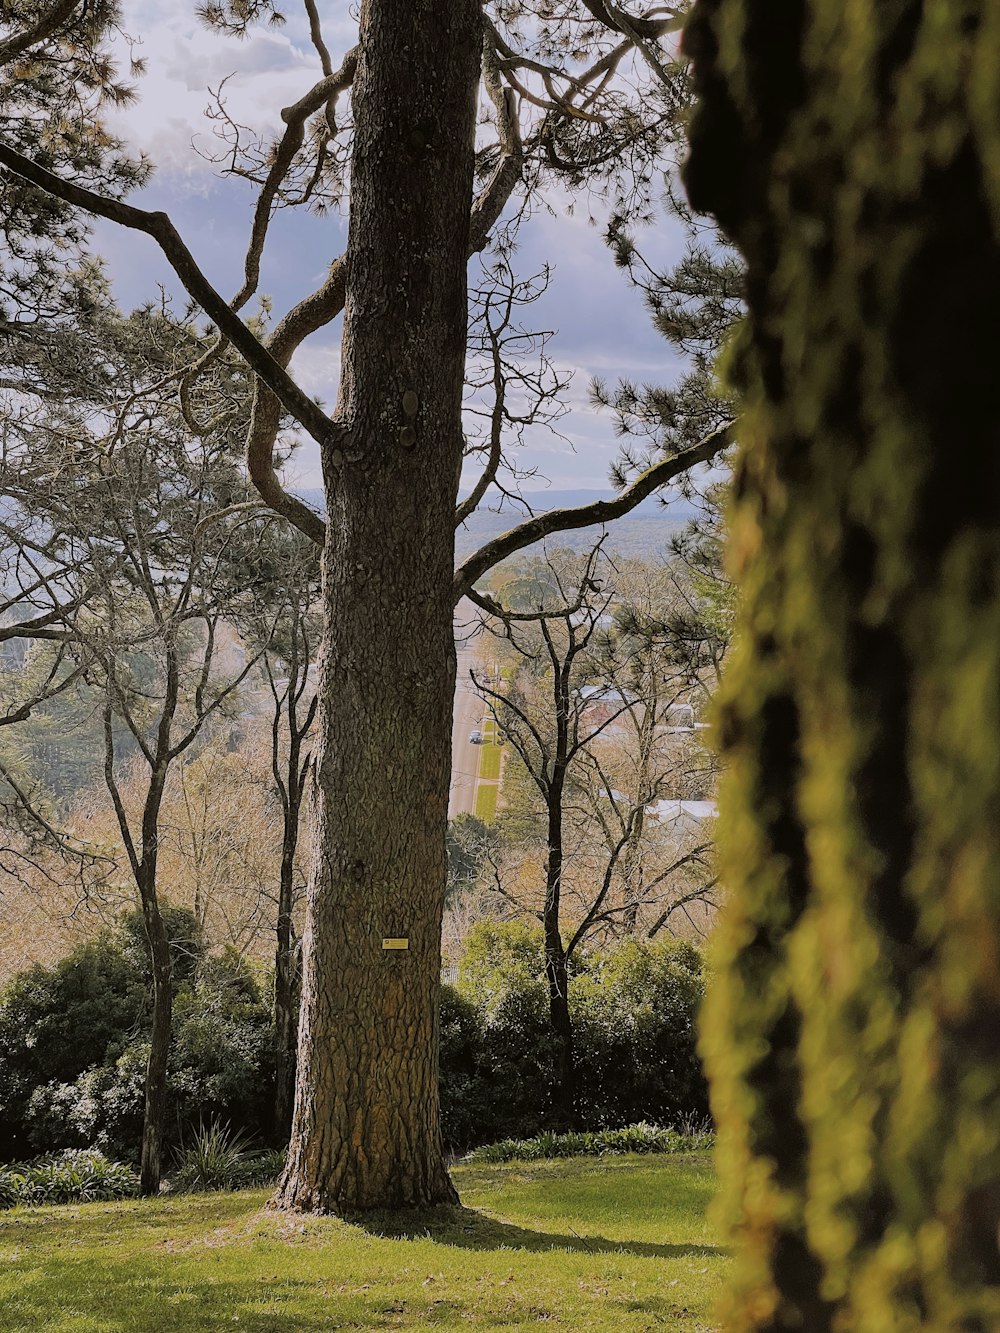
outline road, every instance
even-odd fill
[[[449,820],[461,813],[474,813],[479,759],[479,748],[469,742],[469,733],[481,725],[484,710],[482,700],[474,690],[469,674],[477,660],[475,645],[479,640],[471,640],[470,631],[475,627],[477,614],[475,607],[464,598],[455,610],[455,638],[457,654],[457,679],[453,719],[452,770],[448,814]]]

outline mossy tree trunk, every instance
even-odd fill
[[[731,516],[731,553],[743,585],[742,627],[719,713],[728,771],[723,806],[724,878],[730,897],[720,938],[721,976],[709,998],[702,1039],[720,1131],[719,1164],[739,1257],[726,1326],[729,1330],[975,1331],[1000,1328],[1000,461],[996,372],[1000,273],[1000,7],[990,0],[799,0],[781,5],[745,0],[698,0],[686,35],[700,97],[686,178],[693,205],[716,216],[746,256],[749,318],[730,362],[747,403]]]
[[[339,419],[351,430],[351,448],[324,457],[329,522],[324,562],[325,631],[317,760],[315,845],[321,849],[308,891],[296,1097],[288,1164],[278,1195],[278,1205],[330,1212],[456,1201],[444,1164],[438,1118],[437,1019],[455,661],[452,622],[455,505],[463,445],[461,414],[467,317],[466,269],[469,239],[476,95],[482,37],[478,0],[370,0],[362,5],[359,65],[353,92],[355,128]],[[384,949],[385,939],[407,940],[405,949]]]

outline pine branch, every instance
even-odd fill
[[[466,595],[480,578],[502,560],[554,533],[610,522],[625,515],[655,491],[699,464],[711,461],[732,442],[734,423],[729,423],[710,434],[697,445],[651,466],[616,497],[575,508],[554,510],[537,515],[487,543],[465,561],[456,572],[454,589],[455,601]]]

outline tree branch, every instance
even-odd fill
[[[0,66],[7,64],[16,59],[31,47],[50,38],[62,24],[69,19],[82,0],[59,0],[31,27],[22,33],[13,35],[0,43]]]
[[[496,46],[498,35],[489,20],[485,19],[482,69],[485,89],[496,110],[496,121],[501,155],[489,180],[473,204],[470,231],[469,254],[483,250],[489,241],[490,233],[523,173],[524,151],[520,133],[514,93],[503,86]]]
[[[348,432],[343,426],[332,421],[294,381],[212,286],[202,272],[168,216],[162,212],[147,212],[65,181],[4,144],[0,144],[0,163],[17,175],[66,202],[126,227],[143,232],[156,241],[188,293],[213,321],[282,404],[322,447],[344,438]]]
[[[231,304],[238,311],[255,292],[259,279],[260,264],[276,194],[304,141],[305,125],[309,116],[353,83],[357,67],[358,51],[356,47],[347,53],[340,68],[335,74],[331,71],[295,104],[282,110],[281,117],[287,127],[274,150],[273,158],[256,203],[250,241],[245,261],[245,283]]]
[[[555,510],[537,515],[487,543],[468,558],[456,571],[454,588],[455,602],[465,595],[484,574],[505,558],[554,533],[610,522],[628,513],[655,491],[699,464],[711,461],[732,442],[734,425],[730,423],[713,432],[697,445],[678,454],[662,460],[647,469],[615,497],[575,508]]]

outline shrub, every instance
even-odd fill
[[[571,985],[570,1003],[574,1026],[581,1129],[590,1130],[637,1122],[680,1123],[689,1116],[700,1122],[707,1116],[706,1090],[695,1048],[695,1019],[703,991],[702,961],[697,949],[687,943],[626,940],[607,952],[580,956]],[[553,1060],[541,932],[523,923],[479,923],[470,934],[457,988],[442,988],[441,1059],[442,1123],[446,1142],[456,1148],[497,1140],[537,1138],[552,1121]]]
[[[462,1041],[456,1042],[454,1028],[442,1045],[442,1115],[446,1142],[459,1148],[488,1139],[536,1134],[545,1127],[552,1100],[552,1042],[548,1020],[548,995],[542,976],[542,933],[523,923],[479,922],[470,933],[461,965],[458,987],[442,1002],[442,1014],[457,1022],[458,1006],[462,1006]]]
[[[135,1160],[139,1151],[149,1027],[148,966],[134,913],[120,927],[82,945],[51,969],[35,967],[13,979],[0,1004],[0,1161],[26,1157],[35,1152],[94,1145],[110,1155]],[[164,913],[171,931],[176,970],[173,1027],[168,1076],[168,1126],[222,1118],[254,1135],[269,1128],[273,1093],[273,1031],[270,1007],[248,965],[231,949],[211,958],[202,954],[190,912],[171,908]]]
[[[174,1036],[170,1054],[169,1081],[173,1118],[180,1123],[206,1123],[212,1119],[227,1121],[252,1136],[268,1132],[274,1095],[274,1052],[273,1019],[270,1006],[249,966],[233,948],[227,948],[222,954],[204,959],[192,984],[181,989],[174,1006]]]
[[[467,1154],[465,1161],[497,1163],[515,1160],[534,1160],[592,1155],[596,1156],[632,1153],[658,1154],[703,1151],[713,1146],[714,1136],[708,1129],[686,1133],[645,1123],[640,1123],[623,1129],[561,1134],[546,1132],[531,1139],[508,1139],[478,1148]]]
[[[708,1117],[707,1088],[697,1053],[696,1017],[705,990],[701,955],[691,943],[667,939],[653,943],[627,938],[610,951],[588,958],[586,970],[572,983],[571,1004],[575,1028],[579,1101],[588,1127],[598,1128],[647,1121],[672,1125],[685,1116]]]
[[[174,1183],[179,1189],[191,1191],[251,1188],[275,1183],[284,1166],[285,1155],[283,1150],[253,1151],[246,1136],[216,1119],[200,1126],[193,1134],[187,1147],[180,1149]]]
[[[447,1146],[463,1146],[475,1140],[484,1116],[487,1112],[479,1070],[480,1026],[477,1010],[470,1000],[451,985],[442,984],[440,998],[440,1055],[439,1059],[442,1137]]]
[[[119,935],[108,931],[80,946],[49,970],[37,965],[16,976],[6,989],[0,1007],[0,1160],[27,1154],[33,1144],[26,1125],[30,1100],[40,1086],[71,1084],[84,1069],[116,1059],[124,1050],[130,1033],[143,1025],[148,1004],[145,980],[126,956]],[[93,1141],[74,1132],[68,1143],[52,1139],[42,1146],[79,1146]]]
[[[66,1150],[66,1151],[0,1170],[0,1208],[9,1208],[16,1205],[78,1203],[120,1199],[136,1196],[139,1191],[139,1178],[129,1167],[109,1160],[98,1150]]]
[[[232,1188],[232,1179],[249,1158],[249,1143],[244,1135],[219,1121],[213,1120],[206,1125],[199,1126],[191,1136],[187,1147],[182,1146],[178,1153],[178,1168],[174,1179],[178,1188],[186,1190],[214,1190]]]
[[[249,1154],[242,1163],[238,1164],[231,1175],[231,1181],[227,1188],[234,1189],[258,1188],[276,1185],[284,1169],[286,1158],[285,1149],[270,1149]]]

